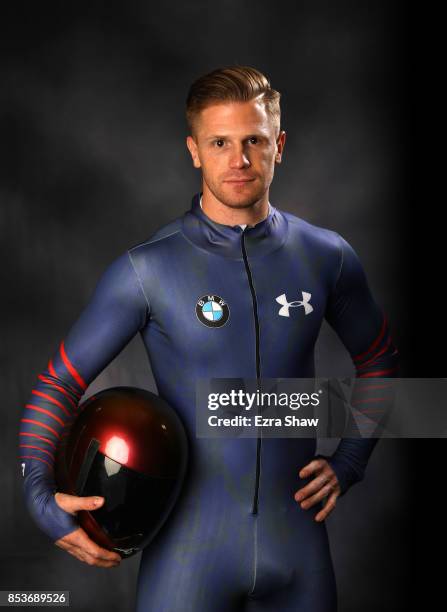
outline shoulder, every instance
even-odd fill
[[[320,253],[324,256],[339,259],[342,257],[343,239],[338,232],[312,223],[291,213],[280,210],[281,214],[287,219],[289,230],[289,238],[296,243],[316,254]]]
[[[340,279],[341,277],[353,279],[357,282],[364,277],[364,270],[358,254],[349,241],[336,231],[315,225],[303,219],[289,213],[283,212],[287,219],[295,240],[301,245],[305,246],[308,254],[321,258],[334,263],[330,267],[336,279]]]
[[[182,217],[178,217],[162,226],[153,232],[147,239],[132,246],[128,250],[131,256],[135,256],[140,250],[147,250],[154,247],[155,245],[159,245],[163,242],[169,241],[175,238],[181,233],[182,225]]]
[[[177,218],[154,231],[147,239],[131,246],[124,251],[121,251],[106,267],[100,279],[100,285],[112,285],[117,288],[122,287],[124,292],[129,290],[129,284],[137,285],[142,283],[140,276],[141,272],[140,267],[150,250],[157,249],[179,234],[181,227],[181,218]]]
[[[130,260],[135,270],[140,274],[144,274],[148,267],[148,262],[151,262],[151,266],[163,261],[167,255],[177,251],[173,246],[183,242],[182,235],[182,217],[178,217],[160,227],[150,235],[147,239],[128,248],[127,252]]]

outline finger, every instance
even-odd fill
[[[333,493],[329,498],[328,500],[321,511],[315,516],[315,520],[319,522],[326,519],[326,518],[332,511],[335,508],[336,504],[337,494]]]
[[[59,492],[54,493],[54,498],[57,505],[63,510],[75,516],[76,516],[76,512],[73,510],[69,509],[70,507],[67,503],[66,498],[70,496],[67,495]]]
[[[93,556],[86,551],[76,546],[73,546],[63,542],[60,542],[55,544],[64,549],[67,552],[79,560],[89,565],[94,565],[102,567],[114,567],[120,564],[121,557],[119,561],[117,560],[107,560]]]
[[[100,546],[90,539],[84,529],[80,528],[77,530],[69,534],[57,542],[68,545],[81,550],[84,552],[88,552],[91,556],[109,561],[121,562],[121,556],[117,553],[106,549]]]
[[[313,460],[302,468],[299,472],[299,478],[305,478],[309,476],[313,473],[319,471],[323,467],[326,462],[324,459],[318,458]]]
[[[83,556],[83,560],[87,565],[107,568],[112,567],[119,565],[119,562],[115,560],[107,560],[99,558],[84,551],[80,551]]]
[[[312,481],[303,487],[298,490],[295,494],[295,501],[300,502],[309,496],[317,492],[320,488],[324,486],[333,479],[332,475],[328,472],[325,471],[318,476],[312,479]]]
[[[101,559],[96,558],[79,548],[73,547],[72,549],[67,551],[73,556],[79,560],[91,566],[104,567],[114,567],[120,564],[116,561],[108,561]]]
[[[74,548],[74,547],[67,542],[62,539],[58,539],[54,544],[56,544],[54,545],[68,552]]]
[[[102,547],[97,544],[91,539],[89,537],[85,531],[82,528],[81,531],[77,537],[76,541],[76,545],[80,547],[84,551],[90,555],[95,558],[102,559],[109,561],[121,561],[121,556],[117,553],[106,549]]]
[[[80,510],[88,510],[92,511],[100,507],[104,503],[104,498],[99,496],[88,496],[84,497],[76,496],[59,492],[55,492],[55,500],[60,507],[67,512],[73,514]]]
[[[331,483],[328,483],[317,491],[315,494],[301,502],[300,506],[304,509],[307,509],[313,506],[331,493],[332,493],[333,488]]]
[[[61,539],[57,541],[56,540],[55,545],[69,553],[73,556],[77,558],[82,561],[84,561],[84,555],[82,554],[82,550],[78,547],[70,544],[62,539]]]
[[[91,544],[88,549],[84,548],[83,550],[90,556],[95,559],[108,562],[118,563],[121,561],[121,557],[118,553],[110,551],[99,546],[97,544],[90,540]]]

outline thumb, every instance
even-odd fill
[[[91,496],[81,497],[58,492],[55,495],[55,499],[58,505],[67,512],[74,514],[79,510],[94,510],[100,507],[104,502],[104,498],[99,496]]]

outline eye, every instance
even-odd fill
[[[224,140],[222,139],[218,139],[214,141],[214,144],[220,148],[224,145]]]
[[[258,142],[258,138],[254,136],[249,138],[249,142],[252,144],[257,144]]]

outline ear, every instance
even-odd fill
[[[280,133],[276,141],[277,147],[277,152],[275,156],[275,162],[279,164],[282,160],[282,156],[285,143],[286,139],[286,132],[284,131],[280,131]]]
[[[195,141],[192,136],[188,135],[186,139],[187,148],[188,148],[192,158],[194,167],[196,168],[200,168],[201,166],[200,160],[198,154],[198,150],[197,145]]]

